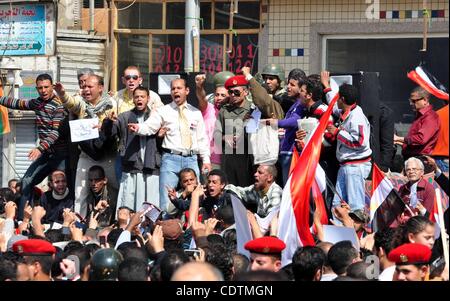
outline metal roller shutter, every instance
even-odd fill
[[[26,171],[32,162],[28,158],[28,154],[30,150],[36,147],[37,137],[37,132],[35,124],[35,119],[31,120],[20,120],[16,121],[16,146],[15,167],[16,171],[20,177],[23,177]]]

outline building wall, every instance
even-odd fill
[[[265,27],[268,28],[268,43],[267,50],[268,62],[280,64],[285,67],[286,72],[294,68],[302,68],[307,74],[320,71],[322,63],[321,52],[321,34],[361,34],[386,33],[390,34],[399,33],[419,33],[423,32],[422,9],[422,1],[401,0],[397,1],[387,0],[373,0],[367,5],[365,0],[270,0],[266,6],[263,2],[263,12],[267,9],[267,15]],[[428,7],[431,11],[431,26],[429,30],[431,33],[442,32],[448,33],[449,5],[448,1],[442,0],[428,1]],[[374,14],[369,11],[369,17],[375,17],[371,20],[367,16],[369,7],[374,1],[379,2],[379,13]]]

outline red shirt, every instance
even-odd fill
[[[440,128],[440,121],[438,116],[430,104],[427,107],[423,108],[416,113],[416,117],[409,130],[407,135],[404,139],[403,149],[402,153],[404,157],[410,157],[420,155],[428,155],[432,153],[437,142]]]

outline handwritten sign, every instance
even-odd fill
[[[94,139],[99,137],[99,131],[97,128],[93,128],[94,126],[99,124],[98,118],[93,118],[91,119],[85,119],[73,120],[69,121],[71,137],[72,142],[76,142]]]
[[[54,21],[51,17],[54,13],[52,6],[44,4],[23,4],[19,5],[0,5],[0,51],[6,55],[39,55],[52,54],[53,47]]]

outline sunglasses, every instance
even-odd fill
[[[134,79],[132,80],[136,80],[140,77],[137,75],[126,75],[124,78],[127,80]]]
[[[227,91],[229,92],[228,93],[231,95],[239,96],[241,95],[241,91],[236,89],[235,90],[231,89]]]

